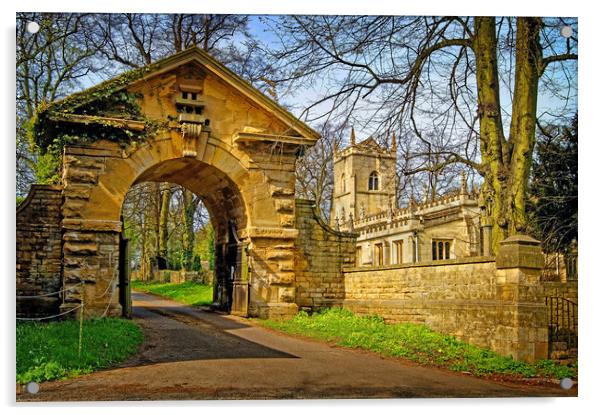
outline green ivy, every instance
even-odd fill
[[[146,118],[141,110],[139,103],[143,96],[139,93],[132,93],[125,90],[126,86],[148,74],[157,68],[157,63],[145,67],[129,71],[111,80],[107,81],[81,92],[73,94],[61,100],[51,103],[41,103],[30,123],[29,130],[30,142],[44,154],[48,151],[55,152],[68,144],[89,142],[100,139],[105,139],[118,142],[125,145],[138,140],[142,141],[155,134],[159,128],[166,124]],[[127,119],[145,122],[145,129],[137,133],[108,123],[96,122],[86,125],[52,120],[53,116],[69,115],[72,114]]]
[[[60,176],[60,166],[61,158],[60,153],[58,153],[54,150],[42,154],[38,154],[36,163],[35,163],[33,168],[37,183],[44,184],[55,184],[59,182]]]

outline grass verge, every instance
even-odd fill
[[[131,281],[132,288],[138,291],[150,293],[175,300],[182,303],[195,306],[206,305],[210,305],[213,300],[213,287],[209,285],[200,284],[192,282],[185,282],[180,284],[170,283],[144,282],[142,281]]]
[[[141,329],[133,322],[117,318],[83,320],[81,355],[79,351],[80,324],[79,320],[72,320],[44,323],[32,322],[18,323],[16,327],[16,362],[17,382],[23,384],[32,381],[38,382],[68,378],[92,372],[97,369],[109,367],[124,360],[135,352],[144,339]]]
[[[558,379],[577,376],[577,368],[562,366],[548,360],[541,360],[534,364],[529,364],[496,354],[488,349],[477,347],[460,341],[452,336],[434,332],[424,325],[414,324],[387,324],[381,316],[356,316],[349,309],[333,308],[309,315],[302,311],[293,318],[286,320],[257,320],[261,325],[296,335],[300,335],[335,343],[340,346],[369,350],[389,356],[401,357],[420,363],[462,372],[468,372],[478,376],[491,375],[507,375],[525,377],[541,377]]]

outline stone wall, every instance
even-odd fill
[[[16,213],[16,274],[17,316],[40,317],[58,314],[61,300],[57,292],[61,290],[61,215],[60,211],[62,195],[60,186],[43,185],[33,185],[28,196],[19,207]],[[35,298],[23,298],[28,296],[39,296]],[[57,293],[53,295],[46,294]]]
[[[195,271],[175,270],[153,270],[148,281],[166,283],[179,284],[187,282],[195,282],[200,284],[213,285],[213,272],[208,270],[207,271],[203,270],[199,272]],[[131,274],[131,279],[135,280],[139,279],[139,272],[136,271]]]
[[[464,341],[491,349],[504,355],[511,355],[518,359],[530,361],[540,358],[547,358],[547,318],[542,285],[539,280],[543,263],[543,257],[537,242],[527,237],[512,237],[502,243],[498,258],[478,257],[375,268],[345,268],[344,273],[345,307],[359,314],[378,314],[392,322],[424,323],[436,331],[453,335]]]
[[[562,282],[553,282],[547,281],[543,283],[544,295],[547,297],[559,297],[567,299],[573,302],[578,303],[578,283],[577,279],[572,281]]]
[[[345,295],[345,282],[342,271],[343,267],[353,266],[355,259],[356,234],[337,232],[324,223],[314,211],[314,202],[310,200],[304,200],[296,199],[296,226],[300,233],[295,243],[297,251],[295,262],[296,290],[296,302],[299,307],[309,307],[313,308],[336,305],[341,305]]]
[[[497,318],[496,283],[496,272],[495,259],[488,257],[469,258],[390,266],[383,268],[354,268],[345,270],[345,297],[344,306],[359,314],[377,314],[392,322],[424,323],[436,331],[451,334],[465,341],[482,346],[489,347],[489,339],[495,334],[496,326],[490,322]]]

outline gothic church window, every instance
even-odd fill
[[[347,192],[346,191],[345,174],[343,173],[341,176],[341,192],[343,193]]]
[[[369,179],[369,187],[368,185],[369,190],[379,190],[379,180],[378,173],[375,171],[374,171],[370,174]]]

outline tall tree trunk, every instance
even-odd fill
[[[168,225],[169,213],[171,197],[171,188],[169,184],[165,184],[161,197],[161,208],[159,228],[159,250],[158,255],[166,259],[167,259],[167,255]]]
[[[517,18],[515,87],[514,91],[507,163],[510,167],[510,173],[507,188],[508,192],[505,198],[508,221],[508,230],[509,234],[524,232],[526,228],[526,199],[529,175],[535,143],[535,135],[539,71],[539,66],[542,54],[539,39],[540,31],[542,22],[540,18]]]
[[[485,181],[482,190],[485,200],[490,199],[490,217],[493,225],[492,242],[494,253],[496,253],[500,242],[508,236],[524,230],[526,191],[534,144],[538,82],[538,65],[541,54],[539,43],[539,32],[541,22],[539,18],[518,18],[517,29],[515,82],[511,123],[509,140],[505,138],[502,123],[498,74],[496,23],[495,17],[476,17],[475,22],[475,31],[473,45],[476,61],[477,86],[478,92],[481,155],[483,160],[483,172]]]
[[[193,221],[197,203],[192,192],[186,189],[183,189],[184,202],[183,217],[184,225],[183,240],[182,265],[184,269],[188,271],[192,269],[193,259],[194,241],[195,239]]]
[[[155,228],[155,256],[159,255],[160,249],[160,239],[161,229],[160,225],[161,211],[161,184],[157,182],[154,183],[153,202],[153,210],[154,208],[153,217]]]
[[[475,29],[473,47],[475,55],[478,98],[478,109],[480,129],[480,146],[484,169],[484,184],[482,190],[485,195],[485,200],[492,198],[491,214],[493,221],[493,246],[497,248],[498,242],[505,238],[506,231],[506,225],[503,221],[504,217],[503,209],[504,203],[502,203],[506,185],[506,172],[502,155],[504,151],[505,140],[502,123],[500,104],[497,52],[497,42],[495,17],[476,17],[475,22]]]

